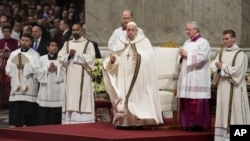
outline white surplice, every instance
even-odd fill
[[[179,75],[177,93],[177,97],[181,98],[202,99],[208,99],[211,97],[210,88],[211,83],[210,64],[210,57],[211,51],[210,46],[207,40],[203,38],[199,38],[197,41],[193,42],[189,39],[185,42],[182,48],[187,51],[187,57],[182,59],[181,59],[180,55],[177,63],[181,70]]]
[[[63,102],[63,123],[74,123],[91,122],[95,122],[94,99],[91,82],[92,82],[91,69],[94,65],[95,59],[95,51],[92,43],[90,41],[84,54],[84,49],[87,42],[86,38],[81,37],[80,39],[76,40],[74,39],[69,41],[69,43],[65,42],[63,48],[59,51],[58,56],[59,60],[66,69],[65,84],[65,89],[66,91]],[[69,52],[72,49],[76,50],[75,58],[68,60]]]
[[[120,37],[125,36],[126,36],[127,33],[126,30],[123,30],[122,27],[118,27],[120,28],[115,29],[110,38],[108,42],[108,48],[113,51],[114,51],[115,47],[116,48],[115,46],[116,42]],[[144,33],[142,29],[138,28],[138,32],[139,34],[144,36]]]
[[[36,71],[39,67],[39,59],[40,55],[34,50],[31,48],[26,52],[21,52],[20,48],[12,52],[11,53],[6,66],[5,71],[6,69],[6,73],[11,79],[11,92],[10,96],[9,101],[21,101],[36,102],[37,98],[38,90],[38,83],[37,78]],[[21,53],[27,57],[29,61],[29,63],[25,64],[23,69],[21,70],[17,68],[17,65],[12,62],[13,58],[19,54],[20,53]],[[27,89],[27,91],[24,90]]]
[[[62,107],[62,99],[65,91],[64,86],[64,80],[65,70],[62,68],[60,62],[59,64],[59,60],[49,60],[48,58],[48,54],[41,56],[39,62],[40,64],[40,68],[37,73],[37,78],[40,83],[39,91],[38,95],[37,102],[41,107]],[[48,69],[50,65],[51,61],[52,62],[57,66],[57,70],[53,72],[49,72]]]
[[[160,101],[158,91],[158,77],[156,67],[154,52],[153,48],[149,40],[144,36],[138,34],[136,38],[132,41],[130,41],[124,36],[117,41],[116,48],[114,48],[116,59],[115,63],[112,65],[108,56],[104,61],[104,75],[106,88],[113,104],[114,112],[115,110],[113,122],[116,126],[136,126],[151,125],[155,125],[163,123],[161,112]],[[138,59],[140,55],[141,56],[141,60]],[[133,56],[137,54],[137,57]],[[134,78],[134,84],[132,83]],[[131,90],[131,93],[128,91]],[[136,45],[133,47],[131,46]]]
[[[230,117],[229,112],[229,106],[230,92],[231,82],[233,85],[233,92],[231,112],[231,120],[230,124],[237,124],[237,125],[241,124],[245,125],[250,124],[250,118],[249,103],[247,90],[246,85],[245,76],[247,69],[248,62],[248,58],[246,54],[242,51],[238,53],[235,60],[235,64],[233,67],[232,65],[235,54],[241,49],[235,44],[230,48],[224,48],[221,59],[223,63],[221,71],[218,74],[220,77],[217,89],[216,115],[215,128],[215,141],[225,140],[229,140],[229,132],[227,132],[228,124],[228,118]],[[211,65],[213,71],[216,72],[218,71],[215,65],[216,62],[219,62],[219,52]]]

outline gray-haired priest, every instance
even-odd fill
[[[104,77],[105,81],[106,89],[109,94],[111,101],[113,102],[114,114],[113,124],[118,128],[134,128],[152,125],[159,125],[163,123],[163,121],[161,113],[160,100],[158,93],[158,83],[157,72],[155,64],[156,60],[153,53],[153,48],[149,40],[144,35],[137,34],[138,30],[136,23],[132,22],[128,22],[126,31],[127,31],[126,36],[121,36],[117,42],[113,53],[108,57],[104,60]]]

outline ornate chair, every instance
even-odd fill
[[[167,113],[171,113],[172,110],[173,122],[173,127],[177,127],[177,110],[178,104],[176,96],[177,84],[178,77],[179,75],[179,70],[177,67],[177,59],[179,51],[179,46],[175,44],[173,40],[170,40],[164,44],[160,47],[155,47],[154,51],[155,51],[157,61],[158,73],[159,91],[161,106],[163,117],[164,119],[164,114]]]

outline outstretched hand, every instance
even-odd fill
[[[110,62],[113,64],[115,61],[115,56],[112,54],[110,54],[109,58],[110,56]]]

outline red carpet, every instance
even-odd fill
[[[213,141],[214,134],[214,130],[200,132],[184,131],[180,129],[173,129],[165,128],[137,130],[117,130],[111,123],[105,122],[100,122],[98,123],[79,124],[67,125],[40,126],[27,127],[23,128],[6,128],[0,129],[0,141],[60,141],[103,141],[112,141],[110,140],[129,141],[178,141],[186,140],[193,141]]]

